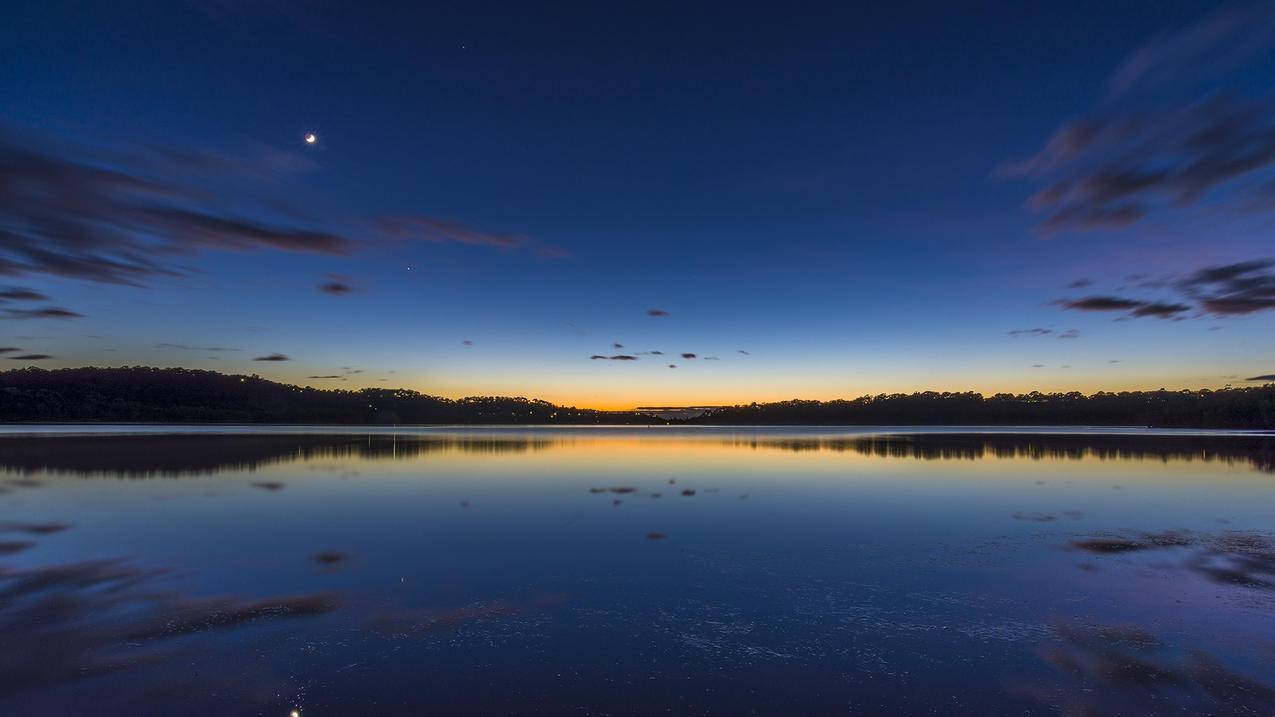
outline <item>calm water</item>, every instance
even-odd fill
[[[908,435],[826,429],[440,429],[436,430],[190,429],[193,435],[136,435],[140,428],[19,428],[0,438],[0,715],[180,715],[575,714],[1275,715],[1275,437],[1230,434],[942,431]]]

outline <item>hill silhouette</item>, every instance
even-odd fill
[[[254,375],[229,375],[207,370],[140,367],[102,368],[91,367],[50,370],[27,368],[0,372],[0,422],[88,422],[290,423],[307,424],[525,424],[598,425],[602,424],[781,425],[1009,425],[1132,426],[1255,429],[1275,429],[1275,385],[1213,390],[1042,393],[981,395],[973,392],[926,392],[869,396],[848,400],[818,401],[798,400],[714,408],[690,420],[667,420],[633,411],[604,411],[561,406],[528,398],[483,396],[449,399],[406,389],[367,388],[358,390],[320,389],[273,382]]]

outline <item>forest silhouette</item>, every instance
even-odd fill
[[[28,368],[0,372],[0,422],[147,422],[384,425],[394,424],[693,425],[844,425],[1135,426],[1192,428],[1275,429],[1275,385],[1211,390],[1040,393],[983,395],[975,392],[924,392],[867,396],[846,400],[817,401],[801,400],[718,407],[690,419],[663,419],[636,411],[609,411],[561,406],[544,401],[519,397],[478,396],[455,399],[433,396],[407,389],[367,388],[356,390],[322,389],[279,383],[253,375],[230,375],[204,370],[141,367],[48,369]]]

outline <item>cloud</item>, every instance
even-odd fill
[[[715,356],[705,356],[702,360],[709,361],[718,361],[722,360],[719,357]]]
[[[668,368],[672,369],[676,369],[677,367],[678,366],[674,364],[670,364],[669,363]]]
[[[216,209],[209,200],[212,194],[199,188],[170,163],[143,162],[125,152],[105,153],[76,149],[39,147],[43,143],[0,130],[0,267],[0,273],[14,276],[42,274],[96,282],[137,285],[159,276],[184,276],[187,272],[174,261],[204,249],[235,250],[274,250],[342,255],[354,245],[345,236],[289,224],[277,224],[228,213],[221,208],[226,198],[219,192]]]
[[[571,255],[567,250],[541,244],[529,237],[521,234],[491,232],[474,229],[458,222],[422,215],[384,216],[375,220],[374,225],[383,235],[396,239],[447,244],[455,244],[511,250],[529,249],[542,258],[566,258]]]
[[[317,288],[321,292],[335,296],[343,296],[354,292],[355,288],[352,284],[348,276],[337,274],[328,274],[325,281],[319,284]]]
[[[0,347],[0,353],[11,353],[16,351],[20,351],[22,349],[19,347]]]
[[[1067,340],[1079,338],[1081,334],[1078,330],[1074,329],[1069,329],[1057,335],[1057,338]]]
[[[475,343],[471,340],[463,340],[461,343],[466,346],[473,346],[474,344]]]
[[[1212,14],[1193,25],[1161,36],[1141,47],[1122,62],[1108,80],[1109,95],[1118,97],[1138,90],[1152,90],[1164,85],[1197,82],[1231,70],[1269,49],[1275,38],[1275,6],[1267,1],[1252,4],[1234,5]]]
[[[52,356],[45,354],[31,354],[26,354],[7,357],[11,360],[28,360],[33,361],[44,360],[53,358]]]
[[[1266,374],[1252,377],[1244,379],[1246,381],[1275,381],[1275,374]]]
[[[639,360],[637,356],[620,354],[622,355],[613,355],[609,356],[601,355],[593,355],[589,358],[593,360],[630,361],[634,361]]]
[[[750,352],[742,349],[737,349],[737,353],[744,355],[751,355]]]
[[[0,300],[9,301],[48,301],[49,297],[45,295],[28,288],[12,286],[8,287],[0,288]]]
[[[1070,300],[1060,300],[1055,302],[1066,310],[1074,310],[1100,312],[1122,311],[1133,317],[1177,318],[1179,314],[1192,310],[1189,305],[1178,303],[1157,302],[1109,296],[1091,296],[1080,299]],[[1067,338],[1074,338],[1079,335],[1078,332]]]
[[[158,349],[167,349],[193,351],[222,352],[237,352],[243,350],[238,348],[220,347],[202,347],[171,343],[158,343],[153,346]]]
[[[1146,300],[1105,295],[1059,300],[1054,303],[1068,310],[1126,312],[1130,318],[1146,317],[1179,320],[1188,312],[1194,310],[1220,317],[1243,315],[1275,309],[1275,259],[1258,259],[1223,265],[1203,267],[1181,279],[1168,279],[1143,282],[1143,287],[1172,290],[1182,297],[1181,301]]]
[[[331,379],[346,380],[343,376],[339,375],[314,375],[306,377],[309,379]]]
[[[46,307],[38,309],[4,309],[0,318],[20,320],[41,319],[69,319],[82,318],[82,314],[61,307]]]
[[[1024,336],[1029,337],[1037,337],[1052,334],[1053,330],[1046,328],[1033,328],[1029,329],[1022,329],[1012,330],[1007,332],[1008,335],[1015,338]]]
[[[624,348],[624,345],[618,342],[614,342],[612,347],[616,349],[620,349]]]
[[[1084,288],[1090,286],[1095,282],[1091,279],[1085,278],[1081,278],[1068,283],[1065,288]]]
[[[672,315],[669,312],[661,309],[653,309],[647,309],[647,315],[653,317],[668,317]]]
[[[256,357],[251,360],[256,361],[280,362],[290,360],[289,356],[279,353],[272,353],[267,355]]]
[[[1106,296],[1091,296],[1075,300],[1062,300],[1058,303],[1065,309],[1087,311],[1132,311],[1145,303],[1137,300]]]
[[[1247,96],[1227,88],[1247,89],[1241,70],[1275,46],[1275,3],[1264,2],[1214,13],[1194,25],[1163,36],[1135,51],[1111,73],[1108,96],[1090,115],[1063,123],[1034,156],[998,169],[999,175],[1027,177],[1043,185],[1027,205],[1042,216],[1039,227],[1045,234],[1126,227],[1163,208],[1185,208],[1218,193],[1249,197],[1235,207],[1261,208],[1268,198],[1257,185],[1275,175],[1275,97]]]
[[[1275,309],[1275,272],[1270,271],[1275,265],[1275,259],[1261,259],[1224,265],[1202,268],[1180,282],[1177,287],[1185,294],[1197,300],[1204,311],[1220,316],[1249,314],[1267,310]]]
[[[688,359],[688,360],[697,358],[695,353],[682,353],[681,356],[684,359]]]
[[[1132,312],[1132,315],[1136,317],[1146,317],[1151,316],[1159,318],[1173,318],[1184,312],[1190,311],[1191,307],[1187,305],[1178,303],[1146,302],[1141,305]]]

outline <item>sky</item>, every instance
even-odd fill
[[[201,368],[327,388],[404,387],[442,396],[518,395],[595,408],[728,404],[925,390],[1044,391],[1222,387],[1275,372],[1275,106],[1275,4],[1188,2],[710,4],[656,3],[353,3],[222,1],[97,3],[8,3],[0,37],[0,355],[5,368],[138,365]]]

